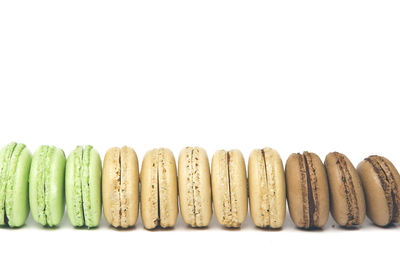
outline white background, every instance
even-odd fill
[[[396,1],[355,1],[349,0],[317,1],[173,0],[116,1],[104,0],[33,1],[3,0],[0,4],[0,146],[12,141],[24,142],[33,153],[42,143],[62,147],[67,155],[79,144],[92,144],[103,157],[106,150],[113,146],[131,145],[136,151],[140,161],[147,150],[161,146],[171,148],[177,157],[183,146],[198,145],[207,149],[210,160],[216,149],[240,148],[246,159],[252,149],[267,146],[277,149],[285,162],[290,153],[306,150],[318,153],[323,160],[328,152],[337,151],[344,153],[356,164],[370,154],[384,155],[400,168],[398,91],[400,86],[400,3]],[[400,226],[384,229],[373,226],[368,219],[358,230],[341,230],[331,218],[322,231],[304,231],[296,229],[288,216],[281,232],[255,229],[249,216],[241,230],[232,231],[221,228],[214,219],[207,230],[194,230],[186,227],[180,217],[174,230],[145,231],[140,220],[134,229],[123,231],[111,229],[103,219],[99,230],[73,230],[66,215],[61,226],[55,230],[43,229],[29,217],[25,227],[15,230],[0,228],[1,264],[5,266],[34,262],[43,265],[61,265],[164,266],[173,265],[196,266],[227,266],[231,265],[266,266],[288,264],[333,266],[366,263],[383,265],[398,262]]]

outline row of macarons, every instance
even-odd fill
[[[73,226],[93,228],[99,225],[103,207],[104,218],[114,227],[127,228],[135,225],[141,208],[142,223],[146,229],[174,227],[180,209],[183,220],[192,227],[206,227],[210,222],[214,210],[217,221],[225,227],[238,228],[246,218],[249,206],[252,219],[255,225],[262,228],[282,228],[285,219],[287,198],[290,216],[297,227],[306,229],[321,228],[326,224],[330,212],[339,226],[350,227],[361,225],[367,215],[375,225],[384,226],[400,221],[400,175],[392,163],[386,158],[379,156],[371,156],[362,161],[356,169],[345,155],[337,152],[328,153],[324,163],[316,154],[307,152],[290,154],[284,169],[281,157],[273,148],[254,149],[249,156],[247,172],[244,158],[239,150],[219,150],[212,156],[211,169],[206,151],[198,147],[187,147],[182,150],[176,163],[173,153],[168,149],[163,148],[150,150],[145,154],[140,171],[135,150],[127,146],[110,148],[106,153],[102,164],[99,154],[92,146],[77,146],[67,158],[62,150],[53,146],[40,146],[32,156],[24,144],[12,142],[0,150],[0,225],[15,227],[23,226],[30,210],[34,220],[44,226],[53,227],[60,223],[66,206],[68,217]]]

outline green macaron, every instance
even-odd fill
[[[0,152],[0,225],[7,225],[11,227],[18,227],[23,226],[29,213],[28,192],[28,179],[31,162],[31,154],[25,146],[24,144],[19,144],[12,142],[3,148]]]
[[[91,146],[86,146],[84,149],[82,146],[78,146],[68,157],[66,165],[65,185],[66,193],[66,203],[68,216],[72,225],[76,227],[85,226],[89,228],[96,227],[99,225],[101,214],[101,160],[97,151]]]
[[[29,178],[29,200],[32,216],[34,220],[44,226],[57,226],[60,222],[64,214],[64,175],[66,160],[64,151],[53,146],[44,146],[46,145],[40,147],[33,155]]]

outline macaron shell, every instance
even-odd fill
[[[121,148],[121,177],[123,182],[122,185],[121,200],[122,214],[126,213],[121,223],[123,227],[129,227],[135,225],[138,217],[139,211],[139,173],[138,160],[136,152],[130,147],[125,146]]]
[[[204,227],[208,225],[212,216],[211,192],[210,169],[207,155],[204,149],[197,147],[185,147],[180,154],[178,164],[178,173],[179,195],[181,214],[185,222],[193,227]]]
[[[286,175],[287,195],[290,215],[293,221],[298,227],[307,229],[315,227],[323,227],[327,221],[329,216],[329,192],[327,179],[325,169],[323,164],[319,157],[315,154],[306,152],[303,155],[298,153],[289,155],[286,165]],[[312,188],[313,202],[315,206],[314,212],[312,216],[313,220],[312,225],[309,219],[309,213],[308,188],[306,175],[300,167],[300,162],[304,161],[300,159],[306,155],[311,166],[310,171],[315,180],[310,182]]]
[[[120,210],[120,199],[119,195],[120,185],[119,187],[120,173],[121,173],[119,160],[120,160],[120,148],[111,148],[106,152],[103,163],[103,176],[102,183],[103,205],[103,209],[105,218],[109,223],[115,227],[120,227],[120,218],[119,214]]]
[[[279,155],[275,150],[268,148],[262,149],[253,150],[249,158],[248,168],[249,178],[249,190],[250,210],[253,221],[257,227],[261,227],[282,228],[286,214],[286,194],[285,177],[282,160]]]
[[[47,224],[51,227],[59,225],[64,215],[65,209],[65,187],[64,189],[65,181],[65,171],[66,159],[63,150],[53,147],[54,151],[49,161],[48,178],[49,183],[46,186],[46,190],[47,196],[46,200],[47,214]]]
[[[72,225],[76,227],[83,226],[85,222],[84,220],[82,206],[82,193],[81,178],[80,169],[82,165],[82,158],[83,148],[79,145],[75,150],[71,152],[67,159],[66,165],[65,180],[65,187],[66,201],[67,213],[70,221]]]
[[[214,209],[217,220],[220,224],[226,227],[231,227],[238,228],[247,216],[247,190],[246,169],[243,156],[239,150],[232,150],[228,152],[224,150],[219,150],[214,155],[212,161],[211,175],[212,185],[212,192]]]
[[[335,152],[334,153],[330,153],[326,156],[325,163],[328,178],[331,201],[331,213],[337,223],[342,226],[361,225],[365,218],[366,210],[363,188],[358,174],[353,165],[345,155]]]
[[[6,210],[8,218],[8,225],[11,227],[20,227],[24,225],[29,212],[28,187],[28,180],[31,162],[32,157],[30,153],[23,144],[18,144],[14,151],[10,164],[9,168],[9,172],[10,178],[9,182],[13,180],[13,182],[9,183],[7,187],[6,206]],[[19,148],[21,149],[19,153]]]
[[[140,174],[141,192],[141,215],[143,224],[146,229],[153,229],[157,227],[159,219],[158,214],[158,190],[157,171],[158,167],[157,160],[157,151],[158,150],[154,149],[147,152],[143,158],[141,170]]]
[[[90,156],[88,170],[89,168],[89,182],[88,186],[90,199],[83,197],[84,203],[86,202],[90,207],[85,214],[85,225],[90,228],[98,226],[100,222],[101,216],[101,159],[98,153],[94,148],[90,148]]]
[[[45,212],[45,207],[44,184],[43,173],[45,168],[44,165],[45,164],[48,146],[42,146],[36,150],[33,156],[30,170],[29,181],[29,198],[31,214],[34,220],[44,226],[47,222]]]
[[[159,179],[159,192],[160,226],[164,228],[169,227],[173,227],[176,222],[178,214],[178,201],[177,182],[177,178],[176,163],[172,151],[162,148],[158,150],[159,155],[159,167],[158,171]]]

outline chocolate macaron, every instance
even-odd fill
[[[306,229],[319,228],[324,226],[329,216],[329,192],[327,179],[325,169],[323,164],[319,157],[313,153],[305,152],[302,154],[298,153],[290,155],[286,163],[286,175],[287,193],[290,215],[293,221],[297,227]]]
[[[371,220],[374,223],[379,226],[386,226],[392,223],[400,222],[400,215],[399,211],[400,203],[400,175],[392,163],[387,159],[383,157],[374,155],[367,158],[358,165],[357,170],[361,179],[365,194],[367,207],[367,215]]]
[[[366,208],[364,194],[361,181],[355,168],[348,158],[344,155],[338,152],[328,153],[325,160],[325,164],[328,177],[329,186],[331,201],[331,213],[336,222],[341,226],[349,227],[350,226],[361,225],[365,218]]]

